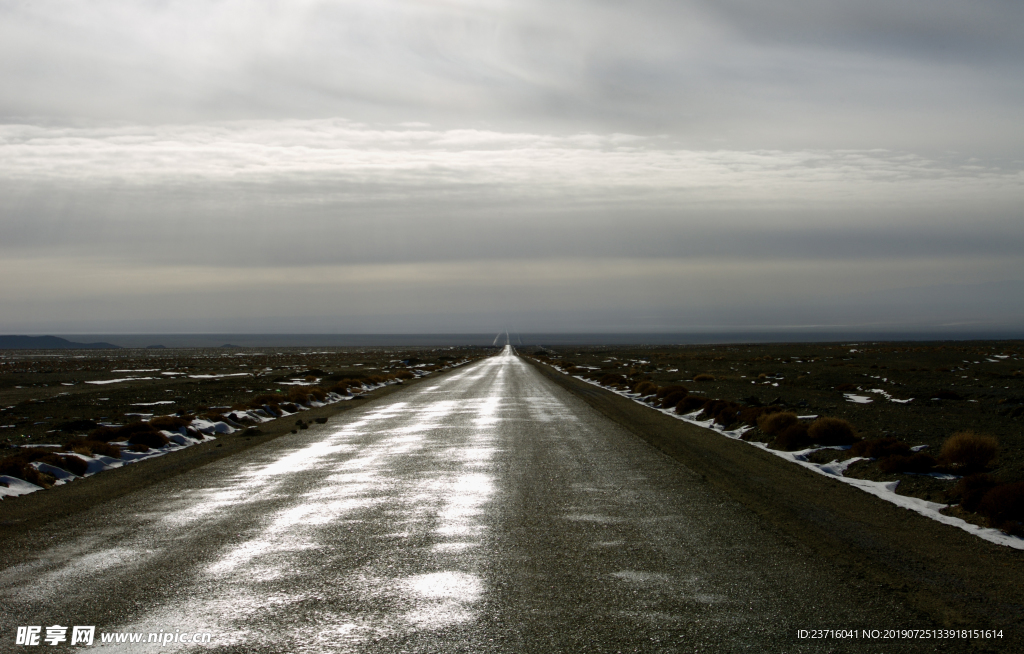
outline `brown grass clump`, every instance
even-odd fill
[[[348,389],[347,384],[339,383],[332,386],[329,391],[343,396],[347,396],[352,395]]]
[[[1000,483],[987,474],[976,474],[961,478],[947,494],[948,500],[953,503],[959,503],[962,508],[968,511],[976,512],[986,494]]]
[[[687,388],[681,385],[677,385],[673,384],[673,385],[664,386],[659,388],[656,394],[656,398],[661,399],[666,397],[671,394],[679,392],[683,393],[685,396],[689,392]]]
[[[1024,482],[1017,482],[997,486],[988,492],[981,501],[977,511],[987,518],[990,526],[997,528],[1014,535],[1024,535]]]
[[[878,466],[883,472],[891,474],[898,473],[923,473],[931,471],[937,463],[936,459],[930,455],[922,452],[916,452],[909,455],[893,455],[883,458],[878,461]]]
[[[757,426],[764,432],[771,435],[779,434],[785,430],[799,423],[799,420],[796,414],[791,412],[775,412],[777,413],[765,414],[757,418]]]
[[[811,440],[808,433],[808,426],[798,421],[791,424],[777,434],[772,442],[773,449],[779,449],[787,451],[792,451],[805,449],[811,445]],[[782,414],[772,414],[775,415],[784,415]]]
[[[688,395],[679,401],[675,408],[675,412],[680,415],[691,413],[702,408],[707,401],[705,398],[691,395]]]
[[[712,418],[715,422],[724,427],[729,427],[737,422],[740,406],[730,401],[716,399],[706,401],[703,406],[702,414],[705,419]]]
[[[716,379],[712,374],[702,373],[694,376],[693,381],[697,382],[701,382],[716,381]]]
[[[406,370],[399,370],[393,373],[394,377],[403,380],[408,380],[416,378],[415,374],[410,371]]]
[[[80,458],[72,456],[60,457],[60,463],[54,464],[58,467],[78,476],[84,476],[88,470],[88,463],[84,460]],[[118,452],[118,457],[120,456],[120,452]]]
[[[249,404],[249,408],[257,409],[261,409],[265,407],[269,407],[279,413],[280,412],[279,403],[284,399],[281,395],[267,394],[261,394],[254,398]]]
[[[88,467],[88,463],[77,457],[60,455],[49,448],[28,448],[0,461],[0,475],[12,476],[48,489],[55,481],[54,477],[35,468],[32,463],[45,463],[80,476],[84,475]]]
[[[940,451],[940,458],[943,463],[953,468],[965,471],[980,471],[986,468],[994,458],[998,449],[998,443],[995,438],[970,431],[962,431],[954,434],[944,442]]]
[[[609,373],[598,378],[599,383],[606,386],[613,385],[621,385],[626,384],[628,380],[625,375]]]
[[[322,402],[327,399],[327,394],[325,390],[319,387],[313,387],[308,388],[308,394],[313,397],[318,401]]]
[[[128,442],[132,445],[144,445],[151,448],[158,448],[168,444],[170,442],[169,439],[158,431],[138,431],[134,433],[128,438]]]
[[[65,451],[71,451],[88,456],[99,455],[108,456],[114,458],[121,458],[121,448],[102,441],[79,439],[74,439],[65,445]]]
[[[744,407],[738,414],[738,421],[744,424],[751,425],[756,425],[759,417],[765,414],[766,410],[766,407]]]
[[[55,480],[52,476],[41,473],[29,464],[31,462],[23,460],[21,457],[10,457],[0,461],[0,475],[4,475],[14,477],[35,485],[45,488],[49,488]]]
[[[634,385],[633,392],[642,396],[646,396],[656,394],[658,390],[658,386],[650,381],[642,381]]]
[[[847,421],[842,419],[829,417],[821,417],[814,421],[808,428],[808,433],[812,442],[823,445],[850,445],[858,440],[851,424]]]
[[[893,437],[887,437],[879,439],[864,440],[853,444],[849,452],[854,456],[878,459],[895,455],[909,456],[911,452],[910,446],[903,442]]]
[[[688,396],[688,392],[685,389],[672,392],[663,397],[660,404],[661,408],[668,409],[674,408],[683,399]]]
[[[287,400],[299,404],[307,404],[309,401],[309,392],[307,387],[301,387],[298,386],[291,388],[287,395]]]

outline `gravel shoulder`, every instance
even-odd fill
[[[930,617],[931,625],[890,625],[894,628],[1000,628],[1007,631],[1005,646],[1019,640],[1024,617],[1024,556],[1021,552],[982,541],[958,529],[937,523],[892,505],[846,485],[792,465],[755,448],[683,422],[599,388],[563,374],[543,364],[525,359],[550,379],[643,440],[704,477],[710,483],[750,509],[783,534],[847,570],[850,575],[901,597],[906,603]]]

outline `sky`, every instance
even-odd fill
[[[770,3],[748,0],[179,0],[9,0],[0,8],[0,333],[263,332],[675,332],[755,329],[1024,330],[1024,2],[1017,0],[780,0]]]

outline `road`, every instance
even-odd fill
[[[921,627],[920,616],[869,584],[845,577],[841,569],[777,532],[693,472],[644,443],[506,351],[348,412],[341,419],[215,462],[53,524],[46,535],[22,534],[0,552],[0,632],[4,651],[59,651],[54,647],[13,647],[17,625],[94,625],[99,632],[210,632],[205,652],[569,652],[876,651],[899,651],[910,644],[800,640],[797,629]],[[195,645],[100,645],[86,651],[189,651]]]

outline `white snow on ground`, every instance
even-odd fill
[[[124,378],[108,380],[103,380],[89,381],[83,382],[87,384],[103,385],[108,384],[119,383],[129,381],[147,380],[156,379],[153,377],[131,377],[127,378]]]
[[[209,379],[246,376],[251,376],[253,373],[232,373],[230,374],[208,374],[188,375],[189,378],[194,379]]]
[[[845,397],[847,401],[860,404],[867,404],[873,402],[872,398],[865,396],[857,395],[850,393],[844,393],[844,397]]]
[[[698,420],[699,411],[684,415],[676,414],[674,410],[657,408],[643,402],[637,394],[610,388],[580,376],[573,376],[581,381],[604,389],[630,399],[646,407],[697,426],[710,429],[726,437],[741,441],[796,464],[858,488],[879,498],[942,523],[959,528],[987,541],[1024,551],[1024,539],[1008,535],[997,529],[980,527],[960,519],[939,513],[949,505],[931,502],[917,498],[900,495],[895,492],[899,482],[879,482],[845,477],[844,473],[847,467],[859,459],[852,459],[841,462],[837,460],[824,464],[817,464],[806,460],[806,456],[813,451],[845,448],[815,448],[794,452],[789,452],[771,449],[766,444],[753,441],[742,441],[741,436],[751,427],[743,427],[733,430],[726,430],[712,420]],[[563,374],[569,374],[557,366],[551,366]],[[952,475],[943,478],[956,478]]]
[[[20,479],[4,475],[0,475],[0,499],[7,497],[14,497],[34,492],[38,490],[42,490],[42,487],[24,481]]]
[[[66,483],[79,478],[77,475],[50,464],[39,462],[35,462],[31,464],[39,471],[53,476],[56,480],[55,485]]]
[[[870,389],[865,392],[880,394],[888,400],[892,402],[904,404],[911,402],[915,398],[903,399],[898,399],[896,398],[886,391],[882,389]]]

